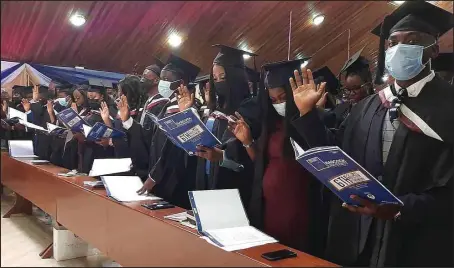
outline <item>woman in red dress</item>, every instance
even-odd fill
[[[230,129],[243,144],[251,158],[255,163],[255,171],[252,197],[249,206],[249,217],[252,224],[278,240],[282,244],[316,255],[321,256],[323,250],[327,225],[327,213],[323,206],[322,185],[295,160],[295,155],[289,139],[291,138],[304,148],[308,148],[303,138],[298,135],[291,125],[291,118],[297,114],[297,109],[293,100],[293,95],[288,81],[295,69],[299,69],[302,61],[297,60],[268,64],[263,67],[265,72],[262,90],[259,94],[258,99],[261,110],[262,131],[257,143],[253,141],[249,127],[240,114],[236,114],[238,118],[235,123],[231,124]]]

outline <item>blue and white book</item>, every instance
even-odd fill
[[[78,113],[71,108],[68,108],[55,115],[58,119],[65,127],[74,132],[82,132],[83,134],[83,126],[84,124],[90,126]]]
[[[201,145],[210,148],[212,148],[222,143],[211,133],[200,119],[195,109],[190,108],[180,112],[161,119],[153,118],[152,119],[158,126],[176,146],[180,147],[190,155],[192,155],[197,151],[196,146]]]
[[[356,195],[362,198],[378,204],[388,204],[403,205],[403,202],[394,195],[365,169],[352,158],[337,146],[316,147],[305,151],[292,139],[290,139],[295,153],[296,160],[306,169],[310,172],[344,202],[348,204],[358,206],[360,204],[350,198],[351,195]]]
[[[188,193],[192,209],[196,222],[198,232],[207,238],[213,244],[225,250],[229,251],[247,248],[265,244],[278,242],[275,239],[267,235],[250,225],[250,224],[243,206],[238,189],[226,189],[224,190],[189,191]]]
[[[94,141],[98,141],[103,138],[121,138],[126,136],[127,135],[123,132],[119,130],[110,127],[102,123],[98,122],[96,122],[93,127],[84,124],[83,127],[83,132],[87,139],[87,140]]]

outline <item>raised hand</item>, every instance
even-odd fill
[[[321,97],[317,103],[316,102],[316,107],[320,109],[324,109],[326,104],[328,92],[325,92],[325,86],[323,89],[323,93]]]
[[[53,101],[52,100],[48,100],[47,103],[47,111],[49,115],[54,113],[53,105]]]
[[[233,116],[230,117],[236,122],[231,122],[227,123],[229,124],[228,128],[243,145],[248,145],[252,144],[252,138],[250,128],[241,115],[237,112],[235,112],[236,118]]]
[[[22,105],[24,108],[25,112],[26,112],[30,111],[31,107],[31,106],[30,102],[26,99],[24,99],[26,98],[22,99]]]
[[[185,110],[189,108],[194,104],[194,100],[195,98],[194,93],[190,93],[186,86],[182,85],[180,85],[180,87],[178,89],[178,93],[177,98],[178,104],[180,111],[181,111]]]
[[[35,102],[39,101],[39,86],[35,85],[32,90],[32,100]]]
[[[124,95],[120,97],[120,101],[117,103],[117,107],[119,112],[120,118],[123,122],[127,121],[129,119],[130,115],[129,107],[127,99],[125,95]]]
[[[111,121],[109,113],[109,110],[107,105],[105,101],[101,102],[101,108],[99,109],[101,116],[103,120],[106,125],[111,126]]]
[[[210,83],[208,82],[207,81],[204,93],[205,103],[208,107],[210,100]]]
[[[78,108],[76,103],[74,102],[71,103],[71,107],[74,111],[78,112]]]
[[[2,103],[2,111],[6,114],[7,114],[9,105],[7,100],[3,100]]]
[[[325,90],[326,82],[322,83],[318,86],[315,84],[311,70],[304,68],[301,69],[302,74],[301,77],[297,70],[294,71],[294,78],[289,79],[291,87],[293,91],[294,100],[297,107],[300,113],[300,115],[304,115],[313,109],[321,98]]]

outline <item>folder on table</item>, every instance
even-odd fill
[[[34,153],[33,146],[33,142],[30,140],[10,140],[8,141],[9,147],[9,154],[11,157],[18,158],[32,158],[37,157]]]
[[[93,177],[97,176],[113,174],[121,173],[130,171],[131,170],[132,162],[131,158],[110,158],[108,159],[94,159],[91,170],[90,169],[89,176]]]
[[[160,200],[161,198],[155,196],[149,195],[140,195],[136,193],[143,185],[142,180],[137,176],[100,176],[106,190],[108,196],[120,202],[129,202],[149,200]]]

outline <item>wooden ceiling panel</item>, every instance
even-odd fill
[[[208,73],[217,51],[210,45],[218,43],[246,49],[258,54],[257,67],[267,62],[287,59],[288,42],[289,14],[292,10],[292,33],[290,58],[306,56],[313,56],[309,67],[315,69],[326,65],[337,74],[347,57],[365,46],[364,54],[372,63],[374,69],[376,64],[379,38],[371,34],[370,30],[379,24],[386,14],[391,13],[397,6],[387,1],[315,1],[310,2],[282,1],[110,1],[1,1],[1,57],[5,60],[23,61],[64,66],[83,66],[93,69],[130,73],[138,61],[140,70],[154,62],[153,55],[165,61],[171,51],[176,54],[203,68],[201,74]],[[69,16],[76,11],[86,15],[87,23],[81,28],[74,27],[68,23]],[[453,51],[453,31],[451,30],[440,39],[441,51]],[[167,44],[167,39],[170,33],[176,33],[182,36],[183,40],[181,47],[174,49]],[[434,4],[452,13],[453,1],[430,1]],[[325,14],[325,21],[319,26],[312,25],[311,19],[318,14]],[[252,67],[253,60],[249,59],[247,64]]]

